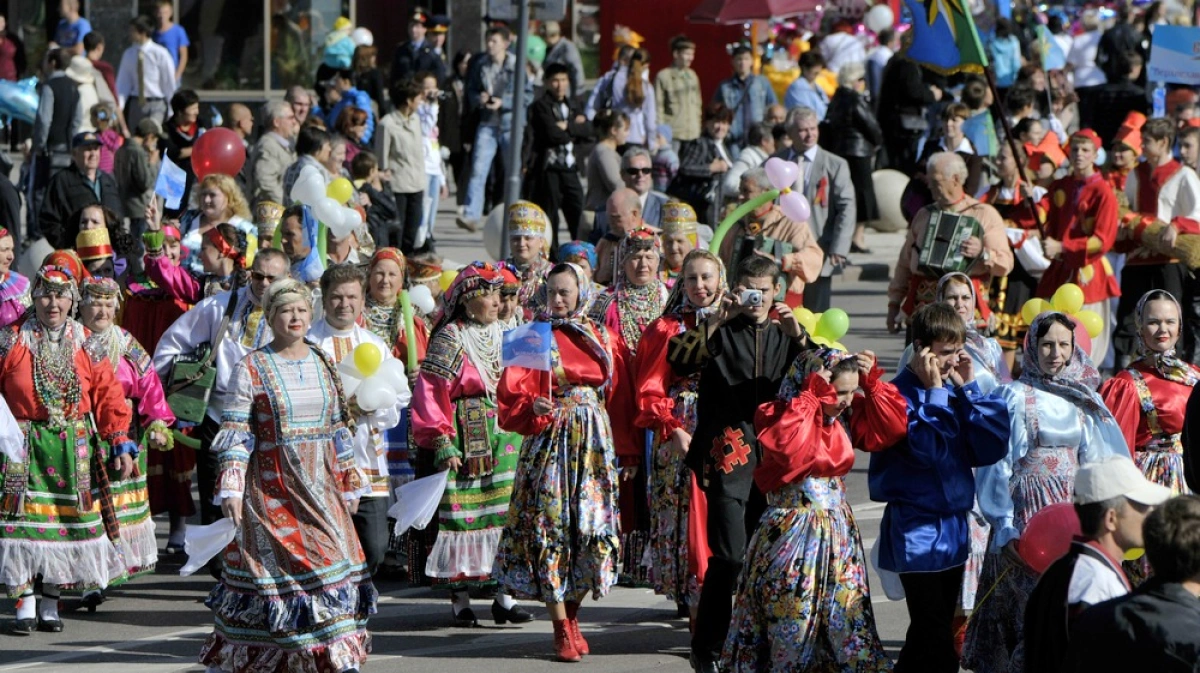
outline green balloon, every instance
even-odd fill
[[[527,40],[527,55],[528,59],[540,65],[544,61],[547,51],[547,46],[544,40],[540,37],[536,35],[530,35]]]
[[[847,313],[843,310],[839,308],[833,308],[824,312],[821,316],[817,324],[815,332],[815,336],[820,336],[832,342],[838,341],[848,332],[849,326],[849,318]]]
[[[755,209],[779,196],[780,191],[772,189],[739,206],[727,216],[722,221],[715,232],[709,247],[709,251],[715,254],[719,254],[722,241],[735,224],[743,217]]]

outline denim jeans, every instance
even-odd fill
[[[472,160],[466,200],[464,204],[466,219],[477,220],[482,216],[485,198],[485,190],[488,176],[498,149],[505,157],[510,152],[510,135],[508,127],[482,125],[477,130],[472,155]]]
[[[439,175],[427,175],[428,182],[423,201],[423,213],[422,224],[417,234],[415,245],[418,249],[424,246],[427,241],[433,240],[434,229],[440,200],[440,190],[445,178]]]

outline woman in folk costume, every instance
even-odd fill
[[[209,672],[322,671],[341,673],[360,670],[371,647],[365,622],[376,610],[377,595],[350,517],[370,485],[354,461],[353,427],[334,362],[306,340],[312,316],[312,294],[301,282],[286,277],[273,283],[263,296],[263,311],[273,333],[272,343],[249,354],[233,371],[233,399],[223,413],[221,429],[212,446],[221,460],[217,494],[224,514],[240,532],[223,553],[223,578],[205,602],[215,613],[215,628],[201,650],[199,659]]]
[[[1121,428],[1134,460],[1149,480],[1167,487],[1176,495],[1193,492],[1184,479],[1183,447],[1181,437],[1185,419],[1187,402],[1200,376],[1200,368],[1186,362],[1176,354],[1175,348],[1181,338],[1182,310],[1175,297],[1163,290],[1152,290],[1141,297],[1134,310],[1141,354],[1130,366],[1100,386],[1100,393]],[[1146,577],[1149,568],[1145,560],[1125,566],[1135,586]]]
[[[842,480],[855,463],[854,448],[876,452],[897,444],[907,433],[907,403],[895,386],[880,380],[883,370],[875,366],[875,355],[869,351],[857,355],[826,348],[802,353],[791,366],[775,401],[760,406],[754,421],[763,455],[753,477],[769,503],[749,546],[724,654],[726,671],[781,671],[824,670],[891,671],[891,663],[877,635],[867,579],[866,555]],[[847,410],[853,410],[847,425],[838,420]]]
[[[496,578],[510,595],[545,602],[553,622],[555,652],[560,661],[577,661],[590,650],[578,626],[579,603],[590,593],[596,598],[606,595],[615,582],[620,529],[617,496],[618,473],[614,446],[632,445],[631,403],[625,349],[620,337],[587,318],[586,311],[593,290],[581,268],[571,264],[555,265],[539,289],[537,321],[551,324],[550,371],[539,371],[517,366],[506,367],[497,390],[500,427],[524,435],[513,496],[497,557]]]
[[[173,442],[170,427],[176,420],[166,402],[160,380],[152,366],[151,357],[128,332],[114,323],[119,307],[121,289],[115,280],[104,278],[89,278],[81,283],[80,321],[91,333],[90,342],[104,353],[122,388],[123,395],[134,413],[128,436],[145,450],[139,451],[136,470],[128,479],[120,480],[95,471],[97,477],[108,480],[108,489],[101,481],[101,494],[107,496],[107,502],[101,502],[102,511],[109,525],[118,523],[119,543],[130,577],[154,571],[158,552],[147,487],[147,453],[172,450]],[[83,605],[93,610],[103,599],[102,591],[87,591],[83,598]],[[172,528],[171,533],[177,536],[173,542],[182,548],[184,524],[180,529]]]
[[[1020,378],[995,390],[1007,402],[1011,430],[1008,456],[995,464],[975,470],[978,505],[992,527],[991,549],[985,560],[978,586],[991,588],[978,601],[967,628],[962,667],[982,673],[1021,670],[1023,663],[1023,626],[1026,603],[1038,577],[1024,562],[1017,551],[1017,543],[1032,515],[1048,505],[1071,501],[1077,466],[1115,455],[1130,456],[1121,429],[1096,390],[1101,378],[1087,355],[1074,339],[1075,321],[1063,313],[1047,312],[1035,318],[1026,336]]]
[[[539,289],[551,265],[547,258],[550,233],[550,220],[541,208],[532,202],[521,200],[514,203],[508,210],[510,245],[510,256],[506,261],[513,266],[522,285],[517,295],[519,305],[524,309],[526,320],[532,320],[537,309],[534,305]]]
[[[589,280],[595,287],[597,293],[601,293],[605,290],[605,286],[594,282],[594,271],[598,262],[596,247],[592,243],[584,241],[572,241],[559,247],[558,256],[560,262],[574,263],[582,268]]]
[[[659,276],[669,290],[673,288],[682,272],[682,265],[687,254],[698,247],[698,222],[695,212],[690,205],[679,201],[670,201],[663,205],[661,222],[663,259]]]
[[[496,262],[495,267],[502,277],[500,289],[500,305],[498,311],[498,320],[503,331],[511,330],[525,323],[525,314],[519,303],[518,294],[521,288],[521,284],[515,269],[509,262]]]
[[[6,228],[0,227],[0,328],[6,327],[21,318],[31,304],[29,279],[13,270],[12,266],[15,259],[14,238],[11,232]]]
[[[437,537],[425,565],[425,574],[449,589],[455,622],[462,627],[478,624],[467,591],[473,586],[494,584],[491,574],[510,502],[522,438],[518,433],[504,432],[497,426],[496,387],[502,373],[501,356],[503,328],[498,319],[502,274],[490,264],[476,262],[463,268],[445,293],[445,311],[435,330],[415,390],[412,417],[414,440],[438,470],[451,470],[439,509]],[[533,618],[501,590],[490,608],[496,623],[524,623]]]
[[[0,332],[0,395],[6,400],[26,439],[22,455],[4,456],[0,494],[0,580],[18,601],[16,620],[9,631],[26,636],[34,630],[58,632],[64,628],[57,609],[60,590],[101,588],[125,577],[128,568],[112,530],[106,530],[99,501],[93,497],[95,463],[108,463],[122,480],[132,476],[139,450],[129,437],[131,413],[113,370],[99,342],[89,341],[87,328],[70,318],[80,298],[75,274],[63,268],[46,266],[37,273],[32,290],[33,306],[23,319]],[[36,607],[32,589],[37,576],[41,576],[43,601]]]
[[[680,275],[661,317],[651,323],[643,335],[635,363],[637,426],[654,432],[655,441],[648,470],[651,511],[650,547],[654,590],[677,604],[682,617],[697,609],[700,589],[709,555],[706,526],[707,503],[693,472],[683,463],[696,426],[696,407],[699,373],[684,377],[677,375],[667,362],[667,355],[677,337],[706,319],[719,305],[719,299],[728,290],[724,266],[719,257],[706,250],[692,250],[681,265]]]
[[[159,232],[148,232],[142,236],[146,252],[141,273],[128,276],[126,280],[127,298],[121,317],[121,324],[152,354],[162,334],[185,312],[191,307],[191,303],[180,298],[150,277],[149,270],[155,263],[182,270],[180,232],[173,224],[164,223]]]

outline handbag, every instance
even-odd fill
[[[215,345],[224,340],[237,302],[239,286],[235,283],[219,327],[212,341],[199,345],[195,351],[178,356],[171,370],[166,388],[167,403],[178,420],[193,425],[200,425],[206,416],[210,396],[216,380]]]

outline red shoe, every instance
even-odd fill
[[[567,620],[570,626],[570,634],[575,647],[579,654],[585,656],[590,654],[590,647],[580,631],[577,615],[580,607],[579,603],[572,602],[568,602],[564,604],[567,615]]]
[[[956,654],[961,658],[965,640],[968,622],[968,618],[964,615],[960,615],[955,617],[952,623],[952,628],[954,632],[954,642]]]
[[[554,645],[557,660],[563,662],[580,662],[582,657],[576,646],[572,635],[571,620],[566,619],[553,621],[554,633]]]

